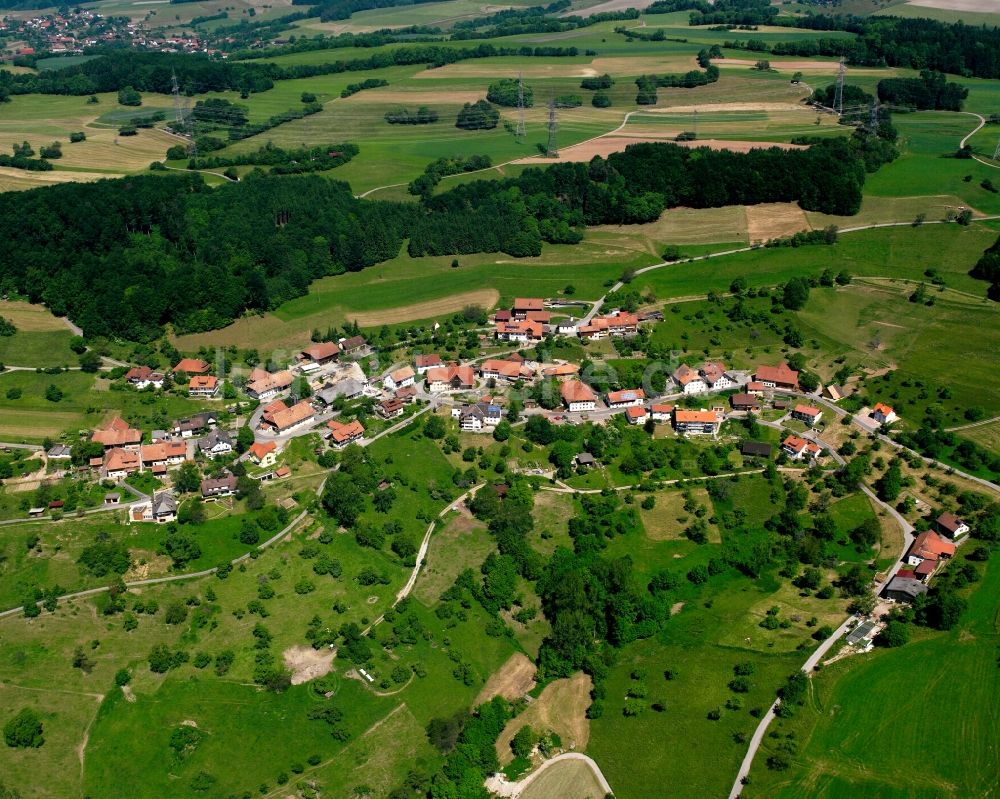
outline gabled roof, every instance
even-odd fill
[[[755,395],[743,393],[735,394],[730,397],[730,401],[733,406],[744,405],[756,406],[758,403],[758,399]]]
[[[210,368],[210,364],[202,359],[190,358],[182,358],[173,368],[174,372],[182,371],[189,375],[195,375],[204,374],[208,372]]]
[[[703,380],[698,371],[685,364],[681,364],[673,373],[673,378],[679,385],[684,386],[695,380]]]
[[[607,395],[608,404],[616,404],[626,402],[633,402],[646,399],[643,389],[627,389],[614,392],[609,392]]]
[[[902,577],[896,575],[889,583],[886,590],[892,592],[897,592],[902,593],[912,598],[928,591],[928,586],[918,580],[910,578]]]
[[[256,460],[259,461],[272,452],[276,450],[276,442],[256,442],[248,448],[248,452],[251,457]]]
[[[514,361],[503,359],[487,359],[480,364],[480,373],[494,372],[503,377],[511,379],[518,379],[522,374],[522,367],[520,363]]]
[[[793,413],[808,416],[813,418],[818,416],[822,413],[821,409],[811,406],[803,404],[797,404],[793,410]]]
[[[220,443],[229,445],[231,447],[233,443],[231,436],[225,430],[214,430],[198,440],[198,445],[201,450],[206,451],[213,448]]]
[[[302,350],[302,354],[314,361],[326,360],[335,356],[340,352],[340,346],[335,342],[318,342]]]
[[[516,311],[541,311],[544,306],[543,300],[539,298],[517,298],[514,300],[513,309]]]
[[[418,368],[428,368],[442,365],[442,361],[440,355],[436,353],[431,353],[427,354],[417,354],[415,357],[415,366]]]
[[[177,510],[177,503],[173,496],[166,492],[161,492],[154,495],[151,508],[153,516],[175,514]]]
[[[96,429],[93,434],[91,440],[106,446],[121,446],[131,444],[138,444],[143,436],[141,431],[130,427],[126,422],[119,417],[114,417],[105,427]]]
[[[758,365],[754,375],[755,380],[763,382],[772,382],[777,384],[798,385],[798,372],[790,368],[787,363],[783,362],[777,366]]]
[[[283,370],[272,374],[268,374],[268,376],[248,383],[246,387],[249,392],[259,395],[271,391],[279,391],[288,388],[294,380],[293,374],[287,370]]]
[[[579,372],[579,366],[574,364],[562,364],[549,367],[543,368],[543,377],[557,377],[568,376],[576,374]]]
[[[144,463],[151,463],[168,460],[174,458],[182,458],[186,457],[186,444],[182,441],[168,441],[145,445],[140,448],[141,458]]]
[[[890,406],[887,405],[880,402],[875,405],[873,409],[873,414],[880,413],[884,416],[888,416],[894,413],[894,409]]]
[[[364,434],[365,430],[360,421],[355,419],[350,422],[345,424],[334,420],[328,421],[328,426],[331,431],[331,436],[337,444],[349,441]]]
[[[782,443],[782,447],[797,455],[804,451],[817,456],[823,449],[814,443],[793,435],[789,435]]]
[[[291,407],[284,410],[279,410],[272,415],[272,424],[280,431],[288,429],[313,417],[314,413],[312,406],[308,401],[302,400]]]
[[[760,442],[747,441],[742,444],[741,449],[741,453],[745,455],[769,457],[771,454],[771,444]]]
[[[637,419],[644,418],[647,414],[646,408],[639,406],[629,406],[625,412],[626,416],[631,419]]]
[[[568,380],[560,386],[560,391],[563,401],[567,403],[584,402],[596,402],[597,398],[594,392],[590,387],[578,380]]]
[[[699,371],[708,384],[713,385],[725,376],[726,368],[724,364],[720,362],[704,362]]]
[[[713,411],[706,411],[684,410],[678,409],[674,411],[674,419],[675,423],[710,423],[714,424],[718,422],[718,415]]]
[[[662,414],[671,414],[675,407],[671,404],[655,403],[650,406],[651,413]]]
[[[113,448],[108,451],[104,459],[104,466],[107,471],[112,472],[127,470],[139,470],[141,465],[140,456],[138,452],[134,450],[126,450],[118,448]]]
[[[947,530],[955,535],[961,527],[966,526],[964,522],[954,514],[950,512],[942,512],[936,520],[939,526]]]
[[[189,385],[189,391],[202,390],[215,390],[218,385],[218,380],[215,376],[209,375],[197,375],[191,378]]]
[[[340,341],[340,346],[343,351],[347,352],[367,346],[367,340],[362,336],[359,335],[350,337],[341,342]]]
[[[389,376],[395,383],[399,383],[405,380],[413,378],[415,375],[414,369],[408,365],[400,368],[390,373]]]
[[[955,544],[943,538],[933,531],[925,531],[917,536],[910,549],[910,554],[923,558],[932,558],[936,559],[942,556],[953,557],[956,551]]]

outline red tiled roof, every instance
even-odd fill
[[[364,434],[364,426],[356,419],[346,424],[334,420],[328,421],[328,426],[331,431],[332,437],[337,443],[341,443],[351,440]]]
[[[195,375],[207,373],[210,368],[210,364],[204,360],[192,358],[182,358],[173,368],[173,372],[182,371],[189,375]]]
[[[590,387],[583,383],[577,380],[571,380],[562,384],[560,388],[561,397],[567,404],[577,402],[596,402],[596,395]]]
[[[626,409],[626,416],[631,419],[637,419],[645,417],[647,415],[647,411],[642,406],[631,406]]]
[[[419,354],[415,356],[415,364],[417,368],[429,367],[433,367],[442,365],[442,361],[440,355],[435,353],[431,354]]]
[[[783,362],[777,366],[758,365],[754,375],[755,381],[769,382],[786,385],[798,385],[798,372],[790,368],[787,364]]]
[[[513,309],[516,311],[540,311],[544,308],[543,300],[539,298],[517,298],[514,300]]]
[[[189,384],[189,391],[200,390],[216,390],[218,383],[218,379],[214,376],[206,375],[192,377]]]
[[[635,389],[633,390],[624,390],[608,393],[607,398],[608,404],[611,405],[626,402],[632,402],[645,399],[645,395],[643,389]]]
[[[818,416],[823,412],[818,408],[802,404],[797,404],[792,413],[814,417]]]
[[[674,413],[674,421],[678,423],[716,423],[718,420],[717,414],[713,411],[705,411],[683,410],[677,409]]]
[[[256,442],[252,445],[251,445],[248,451],[251,457],[256,460],[259,461],[276,449],[276,442]]]
[[[312,345],[306,349],[302,350],[302,354],[315,361],[324,360],[328,359],[338,354],[340,350],[339,345],[335,342],[320,342]]]
[[[911,547],[910,552],[924,558],[931,556],[938,557],[942,556],[953,557],[956,551],[956,547],[953,543],[942,538],[936,533],[932,531],[926,531],[917,536]]]

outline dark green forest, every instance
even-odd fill
[[[307,292],[310,282],[322,276],[360,269],[396,257],[407,237],[411,256],[503,251],[516,257],[540,254],[543,242],[577,243],[586,225],[654,221],[665,208],[798,201],[804,209],[851,215],[859,209],[866,166],[853,142],[838,137],[798,150],[765,149],[742,154],[661,144],[638,144],[605,159],[530,169],[512,180],[471,182],[434,197],[424,191],[419,205],[355,199],[347,184],[315,176],[251,175],[216,189],[208,189],[199,176],[150,176],[57,186],[0,195],[0,290],[24,295],[79,323],[87,335],[147,340],[158,337],[168,322],[180,333],[222,327],[246,311],[266,311]],[[324,163],[340,163],[354,153],[354,147],[338,145],[339,150],[310,153]],[[262,154],[279,163],[303,155],[274,148]]]

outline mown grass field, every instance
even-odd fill
[[[767,739],[755,762],[744,797],[818,797],[825,799],[863,795],[902,798],[987,796],[995,790],[998,759],[996,743],[1000,735],[1000,717],[995,699],[1000,687],[995,661],[997,641],[996,598],[1000,585],[1000,571],[995,562],[989,564],[982,581],[973,587],[969,607],[956,628],[946,633],[911,628],[911,642],[898,649],[876,651],[837,662],[814,677],[808,703],[790,720],[779,723],[779,732],[794,732],[800,749],[787,773],[772,772],[764,765],[771,746]],[[926,741],[934,739],[933,756],[928,756]],[[933,714],[925,712],[928,705],[937,708]]]
[[[0,337],[0,362],[6,366],[19,365],[33,367],[67,366],[76,364],[76,355],[68,348],[72,333],[63,321],[55,317],[42,306],[16,301],[0,302],[0,315],[14,324],[18,331],[14,335]]]

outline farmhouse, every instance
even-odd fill
[[[758,365],[754,374],[754,381],[761,383],[768,388],[776,388],[794,390],[798,390],[798,372],[790,368],[787,363],[783,362],[777,366]]]
[[[632,336],[638,334],[638,315],[631,313],[618,311],[610,315],[593,318],[589,325],[582,325],[577,328],[578,337],[594,340],[604,339],[609,336],[618,337]]]
[[[483,401],[472,405],[452,409],[452,416],[459,419],[459,427],[464,431],[476,432],[488,427],[495,427],[502,420],[502,407],[488,402]]]
[[[624,390],[613,392],[609,392],[606,396],[606,401],[609,408],[616,409],[635,407],[640,407],[644,404],[645,396],[643,389],[635,389],[633,390]]]
[[[928,591],[928,587],[919,580],[912,578],[902,577],[895,575],[886,588],[884,593],[887,599],[904,602],[912,602],[920,595]]]
[[[219,381],[215,376],[209,375],[193,376],[189,382],[188,391],[189,396],[194,397],[210,398],[215,396],[219,388]]]
[[[202,359],[188,358],[183,358],[174,366],[172,370],[174,374],[183,373],[188,376],[205,375],[210,371],[210,364]]]
[[[204,499],[233,496],[236,492],[238,480],[234,475],[228,473],[222,477],[206,479],[201,482],[201,494]]]
[[[932,531],[925,531],[916,537],[907,554],[906,562],[912,566],[918,566],[922,560],[931,560],[935,561],[952,558],[957,550],[955,544],[942,538]]]
[[[560,364],[553,366],[544,368],[542,372],[543,377],[547,379],[564,379],[573,377],[579,373],[579,366],[572,364]]]
[[[319,365],[325,364],[335,360],[340,351],[340,346],[335,342],[318,342],[301,351],[301,357],[306,361]]]
[[[289,388],[295,379],[290,370],[283,370],[251,381],[245,387],[246,394],[259,401],[268,401]]]
[[[346,446],[351,443],[361,440],[364,434],[365,430],[361,422],[356,419],[347,423],[343,423],[336,420],[329,421],[327,425],[331,432],[331,438],[333,445],[339,448]]]
[[[233,442],[231,437],[226,431],[214,430],[198,440],[198,448],[202,455],[208,458],[213,459],[219,456],[223,456],[227,455],[233,451]]]
[[[944,512],[938,516],[936,523],[941,534],[953,540],[969,532],[971,528],[966,523],[950,512]]]
[[[560,386],[561,397],[568,410],[572,412],[592,411],[596,408],[597,397],[591,388],[578,380],[568,380]]]
[[[748,394],[759,397],[763,395],[769,388],[763,383],[758,381],[751,381],[745,385],[744,389]]]
[[[92,435],[91,441],[102,444],[106,449],[120,447],[128,449],[137,447],[142,440],[142,432],[129,426],[126,422],[119,417],[114,417],[105,427],[96,429]]]
[[[141,463],[140,453],[134,449],[110,448],[105,454],[102,467],[102,471],[107,478],[119,482],[129,475],[141,472]]]
[[[383,400],[376,406],[375,410],[378,415],[385,419],[390,419],[395,418],[403,414],[404,410],[404,404],[402,400],[394,397],[394,398]]]
[[[405,404],[410,404],[417,398],[417,389],[415,384],[404,388],[399,389],[394,392],[393,397]]]
[[[678,433],[717,434],[721,422],[721,415],[714,411],[700,410],[690,410],[674,409],[674,428]]]
[[[400,388],[414,384],[415,380],[415,372],[413,368],[409,366],[404,366],[387,374],[383,382],[384,387],[388,390],[393,391]]]
[[[511,309],[511,317],[515,320],[524,320],[528,318],[530,313],[537,312],[542,312],[544,309],[544,303],[542,299],[538,298],[516,298]]]
[[[625,412],[626,418],[629,424],[638,425],[644,424],[647,420],[649,418],[646,409],[641,405],[639,406],[631,406],[627,407]]]
[[[725,365],[720,362],[705,362],[700,366],[699,373],[710,391],[714,391],[723,390],[736,385],[736,381],[727,373]]]
[[[247,457],[258,466],[266,468],[275,465],[277,457],[277,449],[276,442],[256,442],[247,450]]]
[[[803,458],[814,459],[818,457],[823,449],[813,442],[801,438],[793,435],[788,435],[784,440],[781,447],[782,451],[790,458],[794,460],[798,460]]]
[[[212,428],[217,424],[217,415],[213,412],[201,412],[190,417],[179,421],[173,426],[173,434],[179,435],[183,438],[188,438],[207,429]]]
[[[802,421],[811,426],[815,425],[822,416],[822,411],[818,408],[802,404],[797,404],[793,409],[791,413],[792,418]]]
[[[734,411],[753,411],[755,412],[759,410],[759,404],[755,395],[746,393],[732,395],[730,398],[730,403]]]
[[[279,402],[273,403],[268,409],[275,408],[269,412],[265,411],[261,418],[262,427],[269,426],[275,434],[284,434],[305,424],[312,422],[314,418],[314,412],[310,402],[303,400],[290,407],[283,407],[274,408]],[[279,404],[283,406],[284,402]]]
[[[444,366],[439,354],[419,354],[415,356],[415,367],[418,375],[424,375],[429,369]]]
[[[515,320],[510,322],[497,322],[495,334],[497,339],[513,342],[520,342],[539,341],[544,337],[545,325],[540,322],[529,320]]]
[[[653,403],[650,407],[650,415],[654,422],[664,422],[671,421],[674,408],[674,406],[670,404],[665,404]]]
[[[685,364],[681,364],[672,375],[673,379],[685,394],[691,394],[702,393],[708,390],[707,384],[698,371]]]
[[[503,380],[507,382],[514,382],[520,379],[530,379],[534,378],[534,372],[528,367],[524,366],[522,361],[510,359],[489,359],[482,362],[480,366],[480,374],[483,379]]]
[[[332,405],[338,398],[342,397],[346,400],[354,399],[363,393],[364,387],[361,383],[353,379],[345,379],[332,384],[327,384],[314,395],[316,400],[326,406]]]
[[[141,446],[140,451],[143,468],[155,469],[159,467],[164,467],[181,464],[186,458],[186,444],[182,441],[170,441]]]
[[[425,377],[429,393],[437,393],[448,390],[471,389],[474,385],[474,375],[473,368],[469,366],[449,366],[445,367],[437,367],[427,370]]]
[[[341,352],[348,358],[355,359],[363,357],[371,351],[368,343],[363,336],[358,335],[344,339],[339,342]]]
[[[141,390],[151,386],[157,389],[162,388],[165,378],[164,374],[153,371],[150,367],[144,365],[132,368],[124,375],[125,381]]]
[[[898,419],[892,407],[881,403],[877,403],[870,414],[870,418],[880,425],[884,424],[889,425]]]

